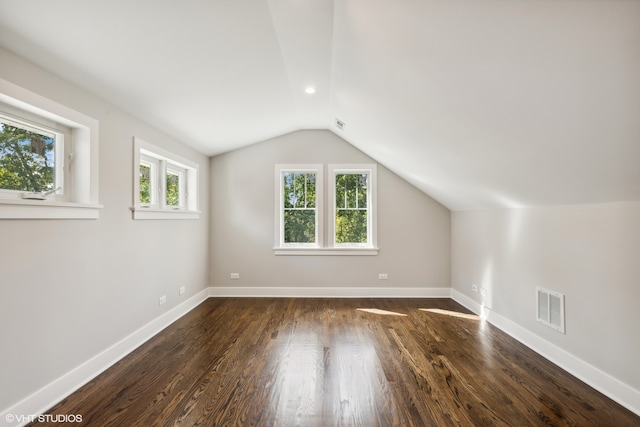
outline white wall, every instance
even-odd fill
[[[636,390],[640,390],[640,370],[637,365],[640,348],[640,312],[638,308],[640,300],[640,201],[605,204],[452,212],[452,288],[481,303],[480,294],[472,292],[471,284],[489,288],[487,304],[493,311]],[[566,331],[564,335],[536,322],[536,285],[565,294]]]
[[[450,284],[450,211],[379,164],[377,180],[378,186],[378,244],[380,251],[377,256],[274,256],[273,251],[274,245],[275,163],[375,163],[373,160],[331,132],[322,129],[296,132],[211,158],[211,284],[215,287],[225,286],[244,287],[377,287],[448,288]],[[240,273],[240,280],[229,280],[230,272]],[[378,279],[378,273],[387,273],[390,279],[382,281]]]
[[[106,103],[8,52],[0,49],[0,77],[99,120],[100,124],[100,201],[104,206],[98,220],[0,220],[0,412],[94,356],[183,301],[207,287],[208,255],[209,159]],[[199,164],[201,177],[200,201],[203,214],[200,220],[172,221],[132,221],[130,209],[132,202],[132,136],[137,136]],[[160,307],[157,300],[161,294],[167,294],[168,302]],[[179,298],[177,289],[184,284],[188,291]]]

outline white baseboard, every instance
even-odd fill
[[[20,417],[23,416],[42,414],[56,404],[120,360],[165,328],[190,311],[207,298],[209,293],[208,289],[205,289],[160,316],[71,371],[43,387],[21,401],[3,411],[0,415],[0,424],[5,423],[13,427],[24,426],[29,420],[20,423]],[[7,421],[13,416],[17,416],[12,424]]]
[[[152,321],[81,365],[0,413],[0,423],[5,423],[8,415],[22,415],[41,414],[94,378],[209,297],[312,297],[355,298],[451,298],[477,314],[484,317],[491,323],[522,343],[565,370],[640,416],[640,392],[541,338],[504,317],[483,307],[478,303],[456,290],[447,287],[439,288],[376,288],[354,287],[337,288],[247,287],[210,287],[200,292]],[[15,422],[7,425],[14,427],[22,426],[27,423]]]
[[[437,288],[406,288],[348,287],[209,287],[209,296],[214,297],[289,297],[293,298],[300,297],[337,298],[450,298],[451,294],[451,288],[447,287]]]
[[[569,373],[610,398],[640,416],[640,391],[635,389],[568,352],[547,341],[505,317],[488,309],[457,290],[451,288],[451,298],[465,307],[484,318],[489,322],[520,342]]]

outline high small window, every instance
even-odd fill
[[[158,167],[159,163],[157,159],[147,156],[141,155],[139,165],[140,174],[139,179],[139,197],[140,205],[146,207],[157,206],[158,191],[157,187],[158,183]]]
[[[277,212],[278,224],[276,228],[278,234],[277,239],[277,246],[284,247],[320,247],[322,240],[321,225],[322,165],[276,165],[276,172],[278,193]]]
[[[329,184],[330,198],[333,204],[330,221],[330,231],[334,247],[351,247],[374,248],[376,244],[375,205],[376,165],[329,165]]]
[[[64,133],[52,128],[27,122],[18,118],[2,114],[0,118],[0,190],[15,192],[44,193],[57,190],[56,192],[61,195],[64,187]]]
[[[139,138],[134,138],[134,200],[133,215],[134,219],[193,219],[199,217],[197,197],[198,179],[198,165],[147,143]]]
[[[185,198],[186,194],[185,187],[185,181],[186,169],[169,164],[166,169],[166,178],[165,195],[166,205],[174,209],[182,209],[185,205]]]
[[[41,219],[98,219],[101,207],[99,203],[99,124],[97,120],[0,78],[0,219],[18,218]]]

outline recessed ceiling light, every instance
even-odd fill
[[[310,86],[305,89],[305,93],[309,94],[313,94],[317,91],[316,90],[314,87]]]

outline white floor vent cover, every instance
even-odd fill
[[[537,320],[542,323],[562,333],[565,333],[564,310],[564,295],[556,292],[537,287]]]

